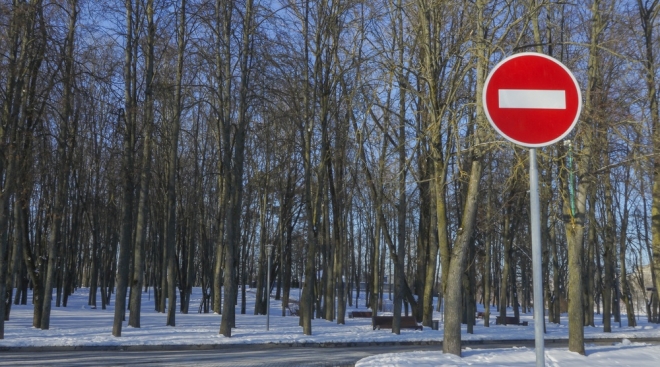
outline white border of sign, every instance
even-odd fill
[[[482,93],[482,103],[485,114],[491,126],[502,136],[507,140],[515,144],[531,148],[543,147],[551,145],[563,139],[573,130],[579,119],[582,108],[582,94],[578,83],[572,72],[561,62],[545,54],[533,52],[524,52],[509,56],[501,61],[492,69],[488,75],[484,85],[484,93]],[[578,101],[578,105],[575,118],[568,129],[560,136],[551,141],[535,144],[526,143],[515,140],[502,132],[493,121],[488,110],[488,107],[486,103],[486,95],[491,78],[494,74],[502,65],[511,60],[522,56],[537,56],[545,58],[553,62],[563,68],[570,77],[573,82],[577,92]]]

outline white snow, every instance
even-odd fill
[[[412,366],[416,367],[463,366],[534,366],[536,362],[534,349],[526,348],[492,349],[471,350],[464,350],[461,357],[443,354],[439,352],[416,352],[396,354],[386,354],[365,358],[357,363],[355,367],[378,366]],[[576,367],[589,366],[607,366],[656,367],[660,365],[660,346],[652,346],[642,343],[618,343],[611,346],[587,346],[587,356],[569,352],[564,349],[545,349],[545,360],[546,366]]]
[[[423,331],[403,330],[399,336],[388,330],[372,330],[370,319],[346,317],[344,326],[332,321],[313,319],[312,336],[304,336],[297,316],[282,317],[281,302],[271,299],[269,331],[266,331],[266,315],[254,315],[254,291],[249,289],[246,315],[240,315],[240,297],[236,318],[236,326],[230,339],[219,334],[221,315],[197,313],[202,292],[198,287],[193,293],[189,314],[176,313],[176,327],[165,326],[166,314],[154,312],[154,299],[148,294],[143,294],[141,328],[133,328],[124,323],[121,337],[111,336],[114,313],[114,295],[110,306],[105,309],[92,309],[87,305],[88,289],[80,289],[69,297],[68,307],[52,307],[50,330],[42,330],[32,327],[33,305],[12,305],[10,320],[5,322],[5,338],[0,341],[0,348],[16,347],[99,346],[247,344],[282,343],[286,344],[427,341],[442,341],[442,327],[437,331],[425,327]],[[616,341],[610,346],[586,345],[587,357],[568,352],[566,348],[546,348],[546,366],[583,366],[587,365],[618,366],[660,366],[660,346],[636,342],[634,338],[660,338],[660,325],[647,323],[644,316],[638,319],[639,326],[632,328],[626,326],[626,317],[622,314],[622,328],[613,322],[612,333],[604,333],[601,326],[585,328],[585,338],[611,338]],[[357,366],[528,366],[535,363],[534,348],[480,349],[465,348],[461,358],[436,352],[421,352],[379,355],[361,360]],[[485,329],[482,320],[478,320],[473,334],[468,334],[464,325],[462,340],[534,340],[533,316],[530,312],[521,316],[521,320],[529,322],[529,326],[507,326],[493,325]],[[567,319],[563,317],[560,325],[547,323],[546,339],[567,339]],[[359,308],[349,307],[348,311],[365,310],[363,293],[359,302]],[[436,313],[434,319],[442,319],[442,314]],[[295,290],[290,293],[296,298],[299,291]],[[597,324],[602,320],[597,314]],[[494,314],[490,322],[494,325]]]

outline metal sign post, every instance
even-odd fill
[[[538,173],[536,152],[536,148],[531,148],[529,157],[530,165],[530,209],[531,229],[532,251],[533,279],[533,288],[534,310],[536,365],[539,367],[545,366],[544,353],[544,308],[542,280],[542,253],[541,242],[540,219],[540,210],[538,180]]]
[[[271,265],[271,253],[273,248],[273,244],[266,245],[267,263],[267,287],[266,285],[267,290],[266,299],[267,297],[266,314],[266,330],[269,331],[269,325],[270,303],[270,298],[271,286],[270,281]]]

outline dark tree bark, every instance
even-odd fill
[[[168,152],[167,181],[166,185],[167,189],[166,215],[167,221],[166,227],[165,242],[167,257],[164,265],[167,269],[167,291],[168,301],[166,326],[175,326],[176,304],[176,285],[177,277],[176,244],[177,210],[176,177],[178,162],[178,149],[181,124],[181,116],[183,111],[182,98],[184,63],[186,44],[186,0],[182,0],[179,5],[179,14],[177,33],[177,57],[174,102],[175,108],[170,131]]]
[[[252,58],[254,25],[253,0],[247,0],[243,14],[243,30],[241,42],[240,75],[240,80],[238,110],[238,118],[233,139],[233,157],[227,153],[225,163],[227,167],[231,161],[230,185],[226,188],[230,214],[227,218],[226,233],[227,242],[225,247],[224,280],[225,295],[223,303],[224,309],[219,333],[226,337],[231,337],[231,332],[235,325],[235,308],[238,284],[236,274],[236,270],[238,266],[238,251],[240,247],[240,233],[243,190],[243,182],[246,132],[248,128],[250,116],[248,115],[249,99],[249,91],[251,71],[250,59]],[[226,132],[228,138],[230,126],[226,125]],[[224,148],[229,149],[229,143]]]
[[[116,272],[117,276],[114,320],[112,335],[116,337],[121,337],[122,324],[125,319],[126,300],[129,272],[129,264],[132,247],[132,236],[133,218],[132,207],[134,203],[134,181],[133,177],[134,163],[134,151],[136,135],[135,119],[134,78],[133,71],[135,39],[133,33],[134,23],[134,17],[132,0],[125,0],[126,12],[126,38],[124,60],[124,87],[125,108],[119,112],[119,125],[124,127],[122,180],[123,190],[119,253]]]
[[[144,117],[145,133],[143,144],[142,162],[138,200],[135,246],[133,254],[133,270],[131,281],[129,325],[136,328],[140,328],[141,303],[145,266],[145,245],[147,234],[149,185],[151,181],[152,138],[154,101],[153,90],[154,68],[154,46],[156,30],[153,17],[154,13],[154,7],[153,0],[148,0],[146,9],[147,21],[147,38],[145,88],[145,113]]]
[[[654,278],[654,290],[653,294],[657,305],[660,298],[660,143],[660,111],[657,87],[657,66],[654,52],[656,48],[654,32],[657,25],[656,20],[660,11],[660,1],[656,0],[647,1],[637,0],[643,36],[645,56],[642,61],[644,66],[645,80],[647,88],[648,109],[650,120],[650,126],[653,150],[653,177],[651,214],[652,250],[652,270]]]
[[[55,200],[52,210],[52,228],[48,240],[48,263],[44,285],[44,300],[41,323],[41,329],[49,330],[52,301],[52,290],[56,281],[56,269],[62,238],[62,228],[68,197],[68,186],[71,169],[75,138],[76,125],[73,102],[73,90],[75,73],[74,66],[75,62],[74,56],[76,26],[79,8],[77,0],[68,0],[69,21],[64,52],[65,62],[63,80],[64,84],[63,109],[57,145],[57,153],[58,161]]]

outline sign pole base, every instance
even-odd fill
[[[544,348],[544,310],[543,291],[542,268],[542,253],[540,223],[540,210],[538,182],[538,173],[536,152],[536,148],[530,148],[530,162],[530,210],[531,228],[532,250],[533,280],[534,313],[535,337],[536,367],[545,367]]]

